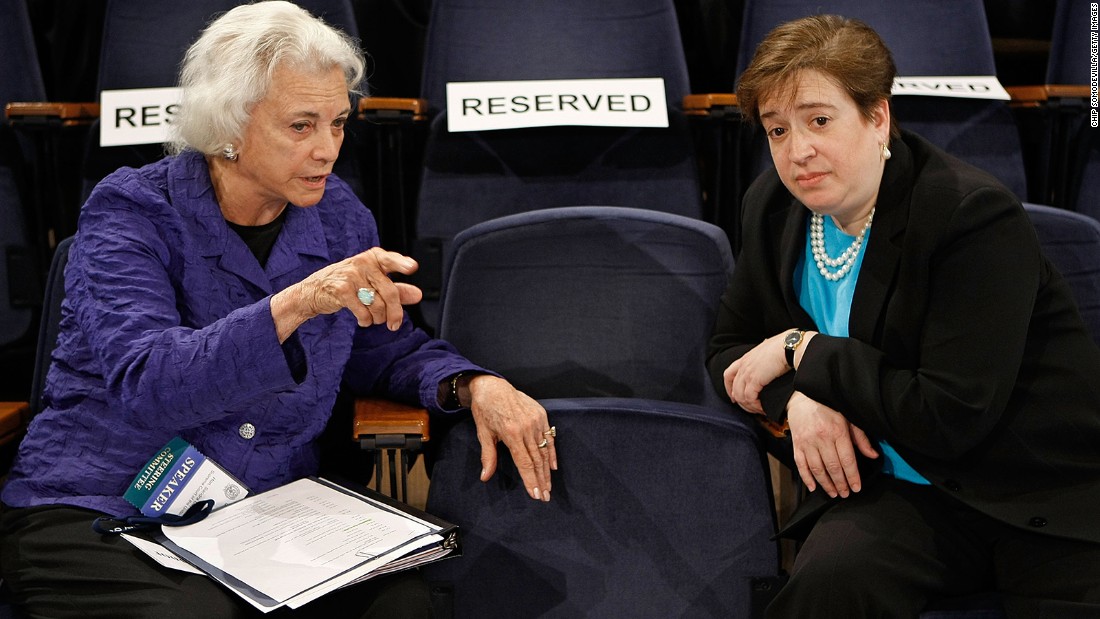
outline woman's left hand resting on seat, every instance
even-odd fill
[[[503,442],[509,450],[528,494],[535,500],[549,501],[551,489],[551,470],[557,470],[556,437],[551,434],[545,409],[531,397],[515,388],[506,380],[489,374],[479,374],[461,378],[458,390],[460,404],[471,409],[481,447],[481,481],[486,482],[495,474],[498,462],[497,443]]]

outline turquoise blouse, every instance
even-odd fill
[[[817,269],[812,256],[809,228],[811,218],[807,217],[805,250],[796,267],[794,274],[796,292],[801,306],[807,311],[818,327],[819,332],[835,337],[847,337],[851,305],[865,251],[861,248],[849,273],[837,281],[829,281]],[[899,479],[927,486],[930,482],[908,464],[885,440],[878,442],[883,458],[883,471]],[[849,247],[857,237],[846,234],[835,225],[831,217],[824,217],[823,228],[825,247],[830,256],[839,255],[839,249]],[[864,248],[870,241],[871,229],[867,229],[863,243]]]

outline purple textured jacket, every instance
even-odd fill
[[[446,343],[414,328],[407,319],[397,333],[380,326],[360,328],[349,311],[312,318],[280,346],[269,306],[269,296],[329,264],[380,244],[374,219],[345,183],[331,175],[322,201],[310,208],[291,207],[266,265],[263,269],[239,236],[229,229],[216,201],[204,158],[189,152],[136,170],[124,168],[101,181],[83,208],[65,276],[66,294],[58,343],[47,378],[44,408],[32,421],[0,498],[13,508],[59,502],[121,515],[137,513],[121,496],[148,459],[177,434],[259,492],[317,472],[316,440],[325,427],[342,383],[359,395],[373,393],[438,409],[437,384],[457,371],[478,369]]]

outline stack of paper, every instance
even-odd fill
[[[294,609],[331,591],[377,575],[434,561],[457,551],[457,527],[368,490],[361,494],[323,479],[307,478],[236,502],[215,511],[198,523],[177,527],[163,527],[163,534],[155,539],[163,548],[146,546],[142,549],[163,564],[178,568],[180,560],[219,581],[265,613],[285,605]],[[141,540],[127,536],[141,548]]]

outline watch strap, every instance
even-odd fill
[[[798,347],[803,343],[805,331],[801,329],[797,329],[789,333],[784,339],[785,358],[788,366],[791,370],[795,369],[794,360],[795,362],[795,353]],[[792,340],[792,336],[797,336],[797,338]]]

